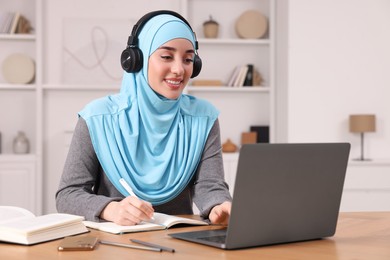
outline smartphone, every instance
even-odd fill
[[[95,246],[98,241],[98,237],[88,236],[75,236],[73,237],[66,237],[63,239],[58,247],[59,252],[60,251],[76,251],[83,250],[81,251],[89,250],[93,250]]]

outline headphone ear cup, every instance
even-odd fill
[[[142,52],[139,48],[135,47],[128,47],[122,52],[121,57],[121,65],[123,69],[124,70],[129,73],[139,72],[141,69],[143,65],[143,57]]]
[[[193,72],[191,76],[191,78],[193,78],[199,75],[200,72],[202,67],[202,62],[201,58],[197,55],[194,56],[193,67]]]

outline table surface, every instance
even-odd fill
[[[93,235],[100,239],[130,244],[129,238],[134,238],[174,248],[176,252],[155,252],[98,244],[93,251],[78,251],[58,252],[57,248],[62,239],[30,246],[0,243],[0,259],[118,259],[203,259],[301,259],[327,259],[373,259],[377,260],[390,259],[390,212],[345,212],[340,214],[335,236],[329,238],[317,240],[234,250],[224,250],[175,239],[168,236],[169,233],[196,230],[220,228],[216,226],[177,227],[166,230],[115,235],[94,230],[81,236]]]

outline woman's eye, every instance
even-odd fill
[[[173,58],[172,57],[168,55],[162,55],[161,58],[165,60],[169,60]]]
[[[187,63],[191,63],[195,60],[192,58],[186,58],[185,61]]]

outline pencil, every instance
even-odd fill
[[[130,239],[130,241],[136,243],[146,246],[150,247],[157,248],[161,249],[162,251],[175,252],[175,249],[159,245],[148,242],[143,241],[136,239]]]
[[[103,240],[98,241],[102,244],[110,245],[114,246],[130,248],[134,249],[138,249],[152,251],[160,252],[163,250],[160,248],[150,247],[136,246],[128,244],[114,242]]]

